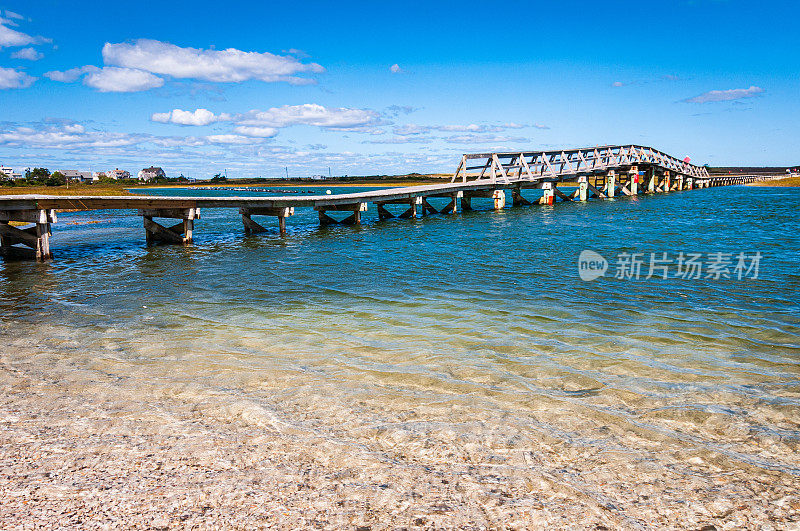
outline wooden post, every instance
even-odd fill
[[[669,192],[671,189],[671,182],[670,173],[669,171],[665,171],[664,175],[664,179],[662,183],[662,191],[665,192]]]
[[[578,181],[578,189],[576,193],[580,201],[587,201],[588,183],[588,178],[585,176],[579,176]]]
[[[241,207],[240,212],[244,228],[246,234],[266,232],[266,229],[261,225],[253,220],[252,216],[256,215],[271,216],[277,217],[278,221],[279,231],[281,235],[286,235],[286,217],[290,216],[294,214],[294,207]]]
[[[143,217],[143,225],[145,229],[146,242],[149,246],[155,243],[188,244],[192,243],[194,220],[200,218],[200,208],[157,208],[155,209],[139,209],[137,214]],[[180,222],[170,227],[166,227],[154,221],[153,218],[157,218],[180,219]]]
[[[690,176],[688,179],[687,177],[687,190],[692,190],[693,186],[693,180]]]
[[[634,196],[638,195],[638,188],[639,180],[638,167],[633,167],[629,170],[630,184],[630,195]]]
[[[616,176],[614,170],[610,170],[607,175],[606,185],[605,189],[605,193],[608,198],[612,198],[615,196],[616,186]]]
[[[542,183],[543,196],[539,200],[539,204],[552,205],[554,204],[554,200],[553,183],[549,182]]]
[[[463,197],[463,192],[457,192],[459,193],[452,194],[450,202],[443,208],[438,212],[443,214],[458,213],[458,201],[459,197]]]
[[[472,210],[471,201],[471,196],[470,196],[466,194],[462,194],[462,196],[460,200],[460,204],[462,212],[466,211],[470,211]]]
[[[506,199],[504,190],[495,190],[492,197],[494,201],[494,209],[499,210],[504,208]]]
[[[53,258],[50,247],[51,224],[57,221],[55,210],[49,209],[23,209],[21,210],[6,210],[0,211],[0,254],[7,258],[33,259],[42,262]],[[32,225],[21,228],[10,226],[11,221],[32,223]]]
[[[646,174],[647,180],[647,188],[646,193],[650,194],[655,193],[656,175],[655,168],[652,167],[647,170]]]

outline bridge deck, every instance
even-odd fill
[[[194,224],[203,208],[238,208],[246,233],[266,231],[252,216],[272,216],[277,218],[281,234],[286,233],[286,218],[294,214],[295,208],[312,208],[319,213],[320,223],[359,223],[368,203],[375,203],[380,220],[396,217],[411,218],[428,214],[450,214],[471,209],[471,198],[491,198],[495,209],[504,208],[506,191],[511,190],[514,206],[537,204],[553,205],[555,201],[585,201],[594,197],[601,199],[650,193],[669,192],[750,182],[763,179],[753,176],[709,176],[705,170],[652,149],[639,146],[605,146],[596,148],[551,152],[465,154],[451,182],[317,196],[243,197],[75,196],[35,195],[0,196],[0,254],[45,260],[51,258],[49,243],[52,224],[57,222],[56,212],[66,210],[134,209],[143,219],[147,243],[191,243]],[[428,198],[444,197],[449,201],[444,208],[431,206]],[[403,213],[396,215],[385,207],[390,204],[405,204]],[[163,226],[152,218],[172,218],[180,221],[172,226]],[[521,193],[532,188],[541,190],[541,196],[527,199]],[[327,212],[346,212],[345,219],[334,219]],[[468,166],[467,160],[486,159],[481,166]],[[25,222],[33,224],[26,228],[15,227],[11,222]],[[564,184],[576,187],[565,191]],[[479,173],[468,173],[474,169],[481,169]]]

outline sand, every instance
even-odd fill
[[[0,355],[0,525],[3,529],[64,528],[101,529],[204,529],[303,528],[331,529],[458,528],[713,529],[788,529],[800,525],[800,494],[795,476],[742,465],[732,469],[715,455],[655,456],[643,448],[635,459],[599,445],[563,444],[550,437],[522,438],[513,433],[490,433],[477,422],[473,439],[460,436],[445,423],[425,437],[408,435],[388,425],[360,438],[340,436],[336,430],[288,422],[298,415],[291,404],[266,411],[246,403],[227,402],[224,415],[206,414],[189,390],[177,390],[171,399],[140,388],[142,384],[99,380],[91,385],[71,386],[68,376],[51,373],[35,363]]]

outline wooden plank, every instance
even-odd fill
[[[177,208],[160,208],[158,209],[138,209],[138,215],[140,216],[165,218],[180,219],[200,219],[200,208],[185,208],[181,209]]]

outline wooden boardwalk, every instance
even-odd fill
[[[431,214],[449,214],[472,209],[471,198],[491,198],[495,209],[505,208],[507,192],[511,195],[512,205],[553,204],[557,201],[578,201],[688,190],[713,186],[743,184],[765,179],[757,176],[709,176],[706,170],[649,148],[638,146],[604,146],[589,148],[542,152],[464,154],[450,183],[403,187],[323,196],[285,197],[191,197],[113,196],[102,197],[30,195],[0,196],[0,252],[7,258],[27,258],[42,261],[53,258],[50,249],[51,225],[57,222],[57,210],[134,210],[142,219],[147,243],[191,244],[195,221],[200,219],[201,208],[237,209],[246,233],[261,232],[267,230],[252,217],[269,216],[277,218],[280,232],[286,233],[286,219],[301,207],[317,210],[321,224],[340,223],[358,224],[369,203],[375,204],[380,220],[396,217],[409,218]],[[429,198],[446,198],[446,206],[437,208],[430,204]],[[394,214],[385,206],[394,204],[404,205],[402,213]],[[31,223],[28,227],[10,226],[11,221]],[[172,219],[174,224],[164,225],[154,219]],[[528,190],[538,190],[535,198],[524,196]],[[470,166],[475,159],[482,162]]]

